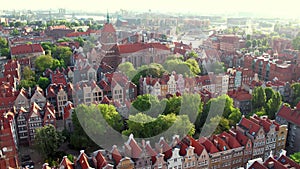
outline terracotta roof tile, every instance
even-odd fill
[[[11,54],[14,55],[28,54],[33,53],[39,53],[44,52],[44,51],[41,45],[39,44],[22,44],[24,45],[20,45],[11,47]]]
[[[277,116],[279,116],[287,120],[288,121],[297,125],[300,126],[300,111],[296,109],[294,110],[291,109],[291,108],[284,105],[282,105],[277,114]]]
[[[254,122],[244,117],[243,117],[239,124],[237,125],[244,127],[249,130],[249,133],[252,134],[252,133],[257,134],[257,133],[260,128],[260,126]]]
[[[95,157],[95,158],[97,162],[97,167],[98,169],[102,169],[104,167],[108,164],[105,158],[102,154],[101,151],[98,151]]]
[[[212,153],[211,154],[219,152],[216,146],[209,140],[205,137],[202,137],[198,139],[198,142],[204,146],[208,153]]]

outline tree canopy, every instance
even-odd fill
[[[48,70],[48,68],[54,70],[59,67],[65,67],[64,61],[62,60],[59,61],[58,59],[54,59],[52,56],[48,55],[44,55],[37,57],[35,61],[35,66],[37,70],[35,70],[39,73],[40,73],[44,72],[47,68]]]
[[[290,103],[292,107],[296,106],[300,100],[300,83],[294,83],[291,85],[292,91],[292,97],[291,95],[292,99],[292,102]]]
[[[265,107],[266,103],[266,95],[263,88],[261,87],[257,87],[253,90],[252,97],[252,107],[254,110],[259,109],[263,107]]]
[[[44,77],[40,77],[38,81],[37,82],[37,83],[39,86],[40,87],[44,90],[47,88],[50,83],[50,80],[48,78]]]
[[[123,62],[125,63],[121,63],[118,67],[118,70],[122,72],[130,79],[132,79],[134,76],[136,72],[136,71],[132,63],[130,62]]]
[[[187,115],[182,115],[176,116],[175,114],[161,115],[160,115],[156,118],[154,118],[142,113],[139,113],[135,115],[130,115],[128,121],[127,119],[128,129],[123,131],[122,133],[127,136],[131,134],[138,138],[146,138],[155,136],[159,134],[164,133],[165,138],[170,138],[176,134],[182,136],[188,134],[188,135],[192,135],[195,133],[195,129],[193,124],[190,121]],[[164,131],[169,130],[166,132]]]
[[[240,110],[233,105],[233,99],[228,96],[228,95],[225,94],[220,96],[219,97],[210,99],[204,106],[201,116],[198,116],[196,123],[195,123],[197,131],[199,132],[204,129],[208,132],[203,132],[209,134],[208,131],[213,131],[213,127],[217,127],[215,132],[219,133],[221,130],[219,129],[224,129],[224,127],[225,126],[232,126],[239,122],[242,116]],[[204,126],[204,125],[206,121],[209,123]],[[215,123],[219,120],[220,123]],[[220,125],[224,125],[224,126],[220,126]]]
[[[56,131],[55,127],[52,125],[47,125],[41,128],[37,128],[36,131],[35,141],[35,145],[37,149],[42,155],[45,159],[46,158],[53,156],[54,154],[58,149],[61,144],[64,140],[65,139],[60,132]]]
[[[72,119],[74,127],[74,131],[71,136],[70,143],[77,149],[92,147],[98,147],[95,142],[99,145],[101,144],[101,138],[105,138],[105,134],[112,129],[119,132],[123,129],[123,123],[122,118],[113,105],[101,104],[97,105],[93,104],[89,105],[81,105],[77,106],[73,114],[72,115]]]
[[[292,160],[299,164],[300,164],[300,152],[296,152],[298,153],[295,153],[291,155],[290,156]]]

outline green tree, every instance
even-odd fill
[[[47,88],[50,83],[50,80],[48,78],[44,77],[40,77],[38,81],[37,82],[37,83],[39,86],[40,87],[44,90]]]
[[[23,80],[25,79],[21,80],[18,86],[16,87],[19,89],[23,88],[28,89],[29,89],[29,86],[31,88],[35,86],[36,85],[35,81],[27,80]]]
[[[122,119],[120,115],[112,105],[100,104],[98,105],[92,104],[90,105],[78,105],[74,111],[72,115],[72,120],[74,128],[74,132],[71,135],[70,142],[72,146],[77,149],[83,149],[91,147],[94,149],[98,148],[98,145],[94,143],[102,144],[98,141],[100,140],[113,129],[120,132],[123,127],[123,123]],[[92,135],[92,138],[88,137]]]
[[[78,42],[81,47],[83,47],[84,43],[84,39],[82,37],[78,37],[73,40],[76,42]]]
[[[257,45],[257,40],[255,39],[253,40],[252,41],[252,47],[254,47],[254,49]]]
[[[300,50],[300,34],[298,33],[296,37],[292,40],[292,45],[295,50]]]
[[[172,114],[178,115],[180,113],[182,102],[182,98],[181,96],[177,97],[179,96],[174,96],[168,99],[165,99],[166,103],[166,107],[163,113],[163,114],[167,115],[168,114],[174,113]]]
[[[40,152],[43,157],[45,158],[47,157],[51,157],[57,150],[61,144],[64,140],[65,139],[59,131],[58,133],[53,125],[48,125],[41,128],[37,128],[36,130],[35,143],[34,143],[36,147],[38,152]]]
[[[70,48],[69,47],[59,46],[55,48],[52,48],[52,57],[57,59],[59,60],[63,60],[65,64],[66,65],[60,65],[62,66],[66,66],[70,65],[71,61],[72,52]]]
[[[290,156],[292,160],[299,164],[300,164],[300,152],[296,152],[298,153],[295,153],[291,155]]]
[[[54,59],[50,56],[48,55],[44,55],[37,57],[35,61],[35,66],[38,72],[42,73],[43,72],[48,68],[52,68]]]
[[[135,69],[132,63],[130,62],[123,62],[125,63],[121,63],[118,67],[118,70],[122,72],[130,79],[132,79],[134,77],[136,69],[135,71]]]
[[[250,48],[252,44],[250,40],[247,40],[246,43],[246,48]]]
[[[226,72],[226,68],[223,62],[220,62],[219,61],[212,63],[213,64],[209,67],[206,67],[208,73],[209,72],[214,72],[216,74],[222,73]]]
[[[7,48],[8,47],[8,43],[6,39],[2,37],[0,37],[0,48]]]
[[[177,116],[175,114],[161,115],[160,115],[156,118],[154,118],[142,113],[139,113],[135,115],[130,115],[128,121],[127,119],[128,129],[123,131],[122,134],[127,135],[131,134],[132,133],[135,137],[140,138],[152,137],[157,135],[167,130],[169,131],[163,135],[167,138],[171,138],[176,134],[181,136],[186,134],[191,135],[195,134],[195,129],[193,124],[189,121],[189,119],[187,115],[183,115]]]
[[[119,132],[121,132],[121,131],[123,127],[123,121],[121,115],[117,112],[115,107],[112,105],[103,104],[99,104],[97,108],[98,108],[102,115],[105,120],[108,124],[110,126],[115,130]]]
[[[10,52],[9,48],[2,48],[0,51],[1,55],[0,56],[3,56],[10,57]]]
[[[193,74],[194,75],[198,75],[202,72],[201,71],[199,67],[199,65],[195,59],[187,59],[189,60],[185,61],[185,64],[186,62],[190,70]]]
[[[298,103],[300,99],[300,83],[294,83],[291,85],[292,91],[292,96],[291,96],[293,101],[291,102],[293,103],[290,103],[292,107],[295,107]]]
[[[22,73],[23,75],[23,79],[26,80],[34,81],[35,79],[35,72],[31,70],[31,68],[27,66],[25,66]]]
[[[265,107],[266,101],[266,95],[263,88],[261,87],[256,87],[253,92],[252,95],[252,106],[254,110],[256,109],[260,109],[264,107]]]
[[[276,113],[279,109],[282,103],[282,101],[280,100],[282,100],[281,96],[279,92],[276,92],[267,103],[268,109],[267,108],[268,117],[271,119],[275,119],[275,115]]]
[[[194,51],[192,51],[188,54],[189,58],[194,58],[194,59],[198,58],[198,54]]]
[[[248,42],[251,38],[251,35],[249,34],[247,34],[246,38]]]
[[[272,97],[275,93],[273,89],[269,87],[266,87],[264,90],[266,97],[266,102],[268,102]]]
[[[19,36],[20,34],[20,33],[15,27],[11,32],[10,34],[13,36]]]
[[[259,38],[257,41],[257,46],[260,47],[262,43],[262,42]]]
[[[179,59],[175,59],[171,60],[167,60],[163,65],[166,71],[169,71],[167,72],[172,73],[174,70],[177,74],[181,74],[185,76],[185,77],[192,76],[193,74],[193,73],[190,69],[191,66],[192,68],[192,65]]]
[[[265,37],[262,41],[262,46],[268,46],[268,41]]]
[[[141,67],[137,68],[136,72],[133,78],[132,77],[132,82],[138,86],[139,86],[139,81],[140,77],[152,76],[154,78],[158,78],[162,77],[163,73],[165,73],[166,70],[164,69],[162,65],[155,63],[153,63],[149,65],[142,65]]]
[[[136,100],[132,102],[132,105],[130,110],[130,114],[136,114],[140,112],[142,112],[152,117],[157,117],[159,114],[163,112],[163,108],[166,107],[162,104],[164,104],[164,102],[160,102],[157,97],[150,94],[146,94],[142,95],[139,95]]]
[[[225,131],[228,131],[230,128],[229,124],[229,120],[226,119],[226,118],[219,116],[214,116],[216,117],[212,117],[209,122],[204,125],[205,131],[214,131],[213,134],[219,134]],[[204,136],[210,136],[207,134],[211,134],[208,132],[203,132]]]

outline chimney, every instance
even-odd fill
[[[267,164],[268,169],[273,169],[274,167],[274,163],[275,162],[272,161],[268,162],[268,166]]]

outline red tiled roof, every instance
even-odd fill
[[[112,159],[115,161],[116,165],[117,166],[122,158],[122,157],[116,146],[113,146],[113,148],[111,152],[112,154]]]
[[[237,139],[228,133],[226,132],[224,132],[219,135],[220,138],[224,138],[226,142],[229,146],[231,148],[236,148],[241,147],[241,145],[237,140]]]
[[[124,144],[130,146],[131,154],[129,155],[133,158],[140,158],[140,156],[142,152],[142,150],[133,137],[132,133],[129,137],[129,140]]]
[[[110,104],[111,102],[111,100],[105,95],[102,100],[101,103],[102,104]]]
[[[103,26],[102,30],[102,34],[104,32],[112,32],[112,33],[116,32],[116,31],[112,24],[111,23],[107,23]]]
[[[67,83],[66,78],[64,74],[58,70],[53,73],[50,73],[51,79],[51,83],[62,84],[65,86],[67,85]]]
[[[169,145],[168,144],[164,139],[165,138],[161,138],[158,144],[161,149],[162,149],[162,153],[165,155],[164,158],[167,159],[171,158],[172,154],[172,147]]]
[[[286,156],[285,155],[281,155],[278,159],[277,161],[286,166],[290,166],[291,169],[291,167],[300,168],[300,165],[298,164],[297,163]]]
[[[90,164],[89,166],[87,155],[83,152],[85,151],[82,150],[80,155],[79,156],[77,160],[78,163],[79,161],[79,165],[80,165],[82,169],[86,169],[90,168]]]
[[[9,62],[8,60],[6,64],[4,64],[4,70],[6,71],[10,70],[14,70],[18,68],[19,67],[18,64],[19,64],[18,61],[14,60],[9,60]]]
[[[132,44],[126,44],[120,45],[118,46],[120,53],[120,54],[131,53],[132,53],[144,50],[149,50],[147,49],[152,48],[164,50],[168,50],[170,49],[166,46],[162,44],[158,43],[136,43]]]
[[[266,167],[262,164],[257,161],[256,161],[248,168],[255,169],[269,169]]]
[[[0,104],[1,102],[0,107],[8,109],[9,108],[13,107],[15,101],[17,97],[18,96],[13,96],[9,97],[0,97]]]
[[[73,163],[66,157],[68,156],[64,156],[62,162],[61,160],[60,166],[64,166],[65,169],[73,169],[74,167],[73,168]]]
[[[70,101],[67,105],[67,106],[64,107],[64,117],[62,118],[67,119],[70,117],[70,112],[73,108],[74,109],[73,105]]]
[[[291,109],[291,108],[284,105],[283,104],[278,112],[277,116],[279,116],[290,122],[295,124],[299,126],[300,126],[300,111],[296,109],[294,110]]]
[[[219,152],[217,148],[212,142],[205,137],[202,137],[198,139],[198,142],[204,146],[208,153],[212,153],[211,154]]]
[[[240,131],[233,129],[231,129],[230,132],[231,135],[235,136],[235,137],[240,144],[244,146],[246,145],[249,139],[247,136]]]
[[[212,143],[213,142],[216,147],[221,151],[225,151],[231,148],[227,145],[227,144],[225,140],[222,139],[222,138],[215,135],[213,137]]]
[[[44,51],[41,45],[39,44],[22,44],[24,45],[20,45],[11,47],[11,54],[14,55],[26,54],[35,53],[39,53],[44,52]]]
[[[76,37],[85,36],[89,36],[90,33],[88,32],[72,32],[67,34],[64,36],[69,37]]]
[[[188,137],[191,143],[191,147],[192,146],[195,148],[194,151],[199,157],[205,148],[202,146],[204,145],[202,145],[198,142],[192,137],[191,136],[187,136],[187,139]]]
[[[269,157],[266,161],[265,159],[264,166],[266,166],[267,167],[269,163],[269,162],[273,162],[274,163],[274,167],[271,169],[286,169],[289,167],[286,167],[282,164],[272,157]]]
[[[102,169],[104,167],[108,164],[105,158],[102,154],[101,151],[98,151],[95,157],[95,158],[97,162],[97,167],[98,169]]]
[[[70,29],[64,25],[56,25],[54,26],[50,26],[47,28],[51,30],[60,29]]]
[[[249,93],[249,92],[243,90],[239,90],[237,91],[232,91],[228,92],[228,95],[232,98],[239,101],[247,101],[252,99],[252,95],[250,94]]]
[[[145,149],[148,155],[151,156],[152,162],[152,164],[155,164],[156,160],[156,157],[158,153],[151,147],[150,142],[146,142],[146,144]]]
[[[257,133],[260,128],[260,126],[254,122],[244,117],[243,117],[239,124],[240,125],[244,127],[249,130],[249,133],[252,134],[252,133],[257,134]]]

